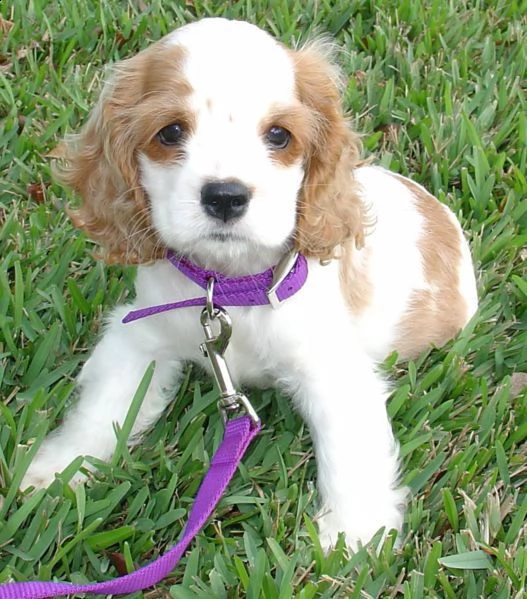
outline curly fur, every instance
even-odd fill
[[[363,245],[366,223],[366,210],[358,194],[358,188],[353,176],[354,169],[360,164],[361,145],[359,136],[352,131],[343,113],[338,73],[330,55],[332,46],[322,41],[310,43],[299,51],[291,52],[295,67],[298,97],[314,113],[317,126],[305,159],[305,176],[300,193],[296,241],[298,249],[307,256],[325,260],[335,257],[336,248],[352,238],[359,249]]]
[[[163,68],[173,70],[182,58],[182,51],[176,56],[159,56],[160,44],[155,44],[142,53],[119,63],[113,69],[109,80],[105,85],[98,103],[83,129],[77,134],[66,139],[64,160],[55,167],[57,177],[76,192],[82,199],[81,206],[67,210],[74,225],[83,230],[102,247],[101,257],[110,263],[133,264],[149,262],[164,255],[165,249],[152,226],[148,196],[141,182],[137,155],[157,132],[156,120],[162,118],[164,105],[160,100],[157,106],[149,105],[145,115],[144,99],[153,92],[151,83],[145,75],[145,63],[154,61],[156,72],[162,73]],[[144,122],[149,122],[150,128],[144,128]],[[189,93],[183,84],[184,92]]]

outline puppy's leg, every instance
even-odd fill
[[[113,316],[107,330],[79,375],[79,401],[66,415],[64,423],[45,440],[27,471],[20,488],[46,486],[78,456],[91,456],[103,460],[111,458],[116,445],[115,424],[122,426],[128,412],[131,401],[148,366],[152,361],[156,362],[154,375],[132,430],[132,436],[137,436],[159,417],[170,398],[170,393],[178,382],[181,371],[180,362],[161,352],[155,338],[144,323],[123,325],[120,321],[126,309],[119,309]],[[75,484],[84,478],[80,472],[72,479]]]
[[[359,543],[367,543],[380,528],[384,526],[386,534],[391,528],[400,529],[402,525],[405,491],[398,488],[398,474],[397,445],[394,440],[385,405],[387,393],[386,384],[376,372],[373,364],[367,356],[359,352],[352,356],[340,347],[340,351],[302,357],[303,364],[309,364],[311,358],[315,358],[309,370],[303,370],[301,378],[297,379],[297,391],[295,398],[310,428],[314,444],[318,469],[318,485],[322,503],[319,521],[320,539],[326,551],[336,543],[339,532],[344,532],[349,548],[356,549]]]

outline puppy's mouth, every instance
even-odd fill
[[[231,231],[215,231],[208,234],[207,237],[208,239],[225,243],[226,242],[244,242],[248,240],[245,236],[235,233]]]

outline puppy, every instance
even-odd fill
[[[199,347],[203,339],[199,307],[167,311],[125,325],[121,319],[131,310],[204,296],[205,291],[172,264],[178,257],[224,277],[248,276],[276,266],[293,249],[307,259],[308,276],[302,288],[278,305],[228,307],[234,330],[225,356],[236,386],[275,386],[285,391],[308,424],[316,452],[321,510],[318,520],[322,545],[330,548],[342,531],[351,549],[369,540],[380,528],[401,529],[406,492],[398,486],[398,450],[385,409],[388,386],[375,364],[394,350],[404,359],[448,340],[466,324],[477,307],[475,279],[469,249],[454,214],[419,185],[387,170],[361,162],[359,137],[349,128],[340,102],[341,74],[331,58],[331,45],[321,40],[292,51],[249,23],[212,18],[184,26],[132,58],[117,63],[85,128],[67,142],[67,161],[60,171],[61,179],[81,196],[83,204],[71,213],[73,223],[99,243],[108,262],[138,263],[135,301],[115,309],[96,348],[79,375],[79,401],[67,415],[64,424],[45,441],[23,480],[23,486],[46,487],[77,455],[109,460],[116,445],[114,423],[122,424],[137,386],[150,362],[155,361],[156,370],[131,434],[137,437],[158,419],[175,392],[187,360],[210,368]]]

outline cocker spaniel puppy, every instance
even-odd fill
[[[125,325],[121,320],[131,310],[204,296],[204,290],[173,264],[181,259],[195,267],[214,271],[216,278],[254,275],[273,267],[292,249],[307,259],[307,280],[295,294],[273,305],[227,307],[234,326],[226,358],[237,386],[276,386],[287,393],[309,426],[316,453],[321,510],[318,522],[322,544],[329,548],[342,530],[350,547],[369,540],[380,527],[401,529],[406,492],[398,486],[398,450],[386,412],[388,385],[375,364],[395,349],[404,359],[448,340],[465,325],[477,307],[475,280],[469,249],[455,215],[418,184],[387,170],[361,162],[359,139],[347,123],[340,100],[341,74],[331,58],[331,45],[318,41],[292,51],[252,24],[215,18],[188,24],[115,67],[85,128],[70,140],[60,178],[82,197],[82,205],[71,212],[73,223],[100,244],[107,261],[138,264],[135,301],[113,311],[101,339],[79,376],[79,400],[58,430],[43,443],[22,484],[44,487],[78,455],[109,459],[117,443],[113,423],[122,424],[137,386],[150,362],[156,361],[155,373],[132,432],[137,437],[159,417],[178,386],[186,360],[210,368],[200,349],[203,336],[198,307],[166,311]]]

